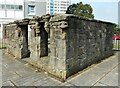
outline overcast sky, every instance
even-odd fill
[[[94,15],[95,17],[95,19],[106,21],[113,22],[114,23],[118,23],[118,1],[120,1],[120,0],[71,0],[71,3],[77,3],[81,1],[85,4],[90,4],[92,6]]]

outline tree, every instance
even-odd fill
[[[71,4],[73,5],[70,5],[67,9],[66,13],[69,14],[74,14],[76,10],[77,6],[76,4]]]
[[[79,3],[70,5],[67,9],[66,14],[72,14],[84,17],[85,18],[89,18],[93,19],[94,17],[93,13],[92,15],[93,10],[91,6],[88,4],[84,4],[81,2]]]
[[[119,25],[115,24],[116,27],[114,29],[114,34],[119,34],[120,36],[120,30]]]

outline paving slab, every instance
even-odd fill
[[[16,78],[20,78],[19,77],[17,74],[13,73],[8,73],[7,75],[5,74],[2,75],[2,81],[5,82]]]
[[[15,86],[9,81],[5,82],[4,83],[3,81],[2,86]]]
[[[75,85],[68,82],[63,82],[65,83],[62,83],[58,86],[75,86]]]
[[[55,81],[50,79],[51,78],[47,78],[45,77],[43,78],[38,80],[32,83],[34,86],[41,86],[46,84],[44,83],[48,83],[50,87],[51,86],[53,85],[54,82],[55,84]],[[54,85],[58,85],[60,84],[56,82],[56,84]],[[51,82],[50,83],[50,81],[51,81]]]
[[[97,82],[94,86],[109,86],[109,85],[99,82]],[[95,87],[91,87],[93,88]]]
[[[118,65],[119,64],[118,61],[118,54],[116,53],[115,55],[108,58],[107,58],[100,63],[99,62],[96,66],[100,68],[104,68],[105,71],[107,71],[107,69],[110,70],[112,70],[110,69]]]
[[[38,87],[32,86],[20,86],[17,88],[36,88]]]
[[[119,80],[118,78],[118,84],[119,88],[120,88],[120,50],[118,53],[118,63],[119,61],[118,70],[118,74],[119,72],[118,76]]]
[[[93,88],[120,88],[117,86],[92,86],[94,87],[90,87]]]
[[[11,58],[2,57],[2,74],[3,72],[2,76],[4,84],[5,85],[11,85],[10,79],[12,81],[12,85],[21,86],[21,87],[18,88],[22,88],[23,85],[24,86],[23,88],[26,86],[26,88],[30,86],[32,87],[30,88],[40,88],[42,86],[61,86],[61,88],[64,88],[64,86],[69,86],[71,88],[75,88],[79,86],[84,86],[84,88],[87,88],[101,86],[114,86],[118,85],[117,81],[118,71],[117,64],[118,66],[118,56],[116,52],[116,55],[112,56],[109,58],[105,60],[104,60],[100,63],[92,66],[92,67],[77,75],[63,83],[53,78],[52,78],[43,72],[36,72],[35,69],[31,68],[24,63],[16,60],[12,58],[10,59]],[[110,79],[112,79],[112,81],[111,81]],[[112,84],[110,83],[112,82]]]
[[[34,86],[42,86],[40,85],[44,83],[45,82],[47,82],[45,81],[49,79],[46,78],[43,78],[37,81],[32,83]]]
[[[98,78],[99,80],[99,75],[96,75],[92,73],[87,72],[83,74],[74,78],[71,80],[69,82],[77,86],[92,86],[96,81],[97,83]]]
[[[110,86],[118,86],[118,67],[117,67],[114,69],[109,73],[102,79],[98,82],[104,83]]]
[[[47,80],[42,83],[41,86],[57,86],[61,84],[62,82],[59,81],[55,79],[51,78]]]
[[[24,85],[30,86],[28,85],[33,86],[32,83],[36,81],[41,79],[40,75],[34,74],[33,74],[26,76],[18,78],[20,79],[15,79],[11,80],[15,83],[16,86],[26,86]],[[43,77],[46,78],[48,77]]]
[[[42,72],[36,72],[35,69],[31,69],[31,68],[26,66],[25,64],[23,69],[22,67],[21,70],[16,70],[15,72],[19,75],[24,78],[25,77],[32,75],[38,75],[40,77],[38,78],[46,77],[46,75]]]
[[[72,79],[67,82],[69,82],[77,86],[92,86],[96,83],[104,76],[116,66],[118,65],[118,60],[116,59],[119,59],[115,56],[111,56],[111,57],[105,60],[104,60],[100,63],[87,70],[81,74],[80,74]]]

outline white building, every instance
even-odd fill
[[[2,37],[2,28],[3,24],[10,22],[13,22],[15,20],[24,18],[24,9],[23,11],[24,6],[23,3],[25,3],[21,0],[0,0],[0,40]]]
[[[65,13],[67,9],[67,8],[70,4],[71,3],[70,0],[25,0],[25,18],[30,18],[35,15],[40,16],[40,15],[49,14],[61,13]]]
[[[1,12],[0,17],[0,39],[2,35],[2,24],[3,24],[10,22],[14,22],[12,21],[17,20],[25,18],[31,18],[35,15],[38,16],[46,14],[64,13],[66,12],[67,8],[70,4],[70,0],[0,0],[0,14]]]
[[[47,8],[46,13],[50,14],[59,13],[65,13],[67,9],[67,8],[70,4],[71,3],[70,0],[47,0],[47,6],[46,4]]]

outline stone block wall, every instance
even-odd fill
[[[79,19],[76,17],[70,17],[68,23],[69,27],[66,31],[66,64],[67,76],[65,77],[68,77],[73,74],[81,70],[90,65],[100,61],[103,59],[104,59],[109,56],[113,55],[112,43],[113,31],[114,25],[100,21],[95,21],[95,20],[90,21],[90,20]]]
[[[27,39],[28,33],[28,24],[29,20],[27,19],[23,19],[25,20],[19,20],[18,22],[18,20],[12,23],[10,23],[3,26],[5,26],[4,28],[4,32],[3,32],[5,37],[5,41],[7,45],[7,49],[6,52],[12,55],[18,59],[22,58],[29,57],[30,53],[29,49],[28,48],[28,37]]]
[[[18,28],[16,24],[9,23],[11,24],[3,25],[5,26],[3,32],[4,30],[4,34],[5,42],[7,46],[6,53],[8,53],[16,57],[16,58],[20,58],[21,56],[20,52],[20,48],[21,42],[20,43],[21,39],[19,37],[18,39],[17,33],[19,32],[20,33],[19,29],[20,30],[20,28]],[[16,30],[17,29],[19,30]],[[20,36],[20,35],[19,34],[19,36]]]
[[[12,32],[14,36],[18,35],[16,37],[9,36],[7,42],[10,41],[8,44],[8,48],[7,48],[10,52],[11,53],[18,58],[21,58],[29,57],[29,58],[25,60],[29,63],[34,65],[39,68],[44,70],[53,75],[54,75],[59,78],[65,80],[70,76],[87,67],[102,60],[103,59],[112,55],[113,54],[112,45],[112,41],[114,24],[107,22],[100,21],[96,20],[90,20],[81,18],[74,15],[60,14],[51,15],[47,14],[47,15],[33,17],[32,19],[24,19],[20,21],[15,21],[14,23],[15,27],[12,26],[12,24],[6,25],[5,30],[9,31],[8,32],[7,35],[12,34]],[[27,31],[28,31],[27,25],[30,25],[31,29],[31,35],[29,45],[28,42],[28,35]],[[11,51],[13,48],[13,46],[15,51]],[[20,33],[18,33],[20,28]],[[7,26],[11,25],[10,26],[10,27]]]
[[[50,54],[50,59],[55,60],[51,62],[54,68],[59,69],[57,70],[64,74],[62,78],[66,79],[66,78],[75,73],[91,65],[100,61],[105,58],[110,56],[113,55],[112,44],[113,31],[114,25],[111,23],[101,21],[93,20],[89,20],[83,19],[79,17],[71,15],[54,15],[54,16],[50,21],[51,25],[50,32],[50,39],[52,44],[50,44],[50,46],[51,52],[55,52]],[[53,59],[54,58],[56,59]],[[55,64],[56,63],[58,64]]]

